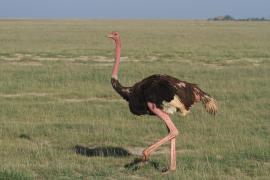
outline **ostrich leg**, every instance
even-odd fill
[[[176,170],[176,147],[175,142],[177,134],[178,136],[178,131],[177,129],[170,118],[169,115],[160,109],[156,107],[157,106],[153,103],[149,102],[147,104],[150,110],[164,121],[169,130],[169,134],[154,144],[147,148],[143,151],[143,160],[148,160],[150,154],[163,144],[168,141],[171,141],[171,159],[170,170]]]

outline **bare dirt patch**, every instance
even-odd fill
[[[44,93],[32,92],[28,92],[26,93],[5,94],[0,94],[0,97],[7,98],[12,98],[29,97],[54,97],[58,100],[52,102],[57,103],[57,102],[64,103],[75,103],[90,102],[94,101],[103,102],[124,102],[124,100],[122,99],[115,99],[107,98],[97,97],[79,98],[63,98],[59,97],[60,95],[61,94],[50,93],[42,92]]]
[[[7,63],[11,65],[26,66],[42,66],[42,63],[38,62],[16,62],[12,61],[14,62],[9,62]]]
[[[72,65],[85,65],[87,62],[87,65],[94,66],[112,66],[114,62],[114,58],[113,57],[99,56],[85,56],[71,57],[67,57],[60,55],[55,56],[57,57],[46,57],[37,55],[16,53],[12,56],[0,56],[0,59],[4,61],[4,63],[8,63],[12,65],[31,66],[38,66],[42,65],[42,62],[47,61],[60,61],[66,63],[72,63]],[[143,62],[148,61],[152,62],[158,60],[158,56],[148,56],[144,59],[146,60],[133,59],[129,57],[125,56],[121,57],[120,61],[131,62]]]
[[[31,92],[29,93],[23,93],[9,94],[0,94],[0,97],[10,98],[23,97],[29,96],[42,97],[49,96],[53,94],[45,93],[39,93],[35,92]]]
[[[111,99],[105,98],[91,97],[93,98],[78,99],[73,98],[71,99],[63,99],[63,102],[74,103],[89,102],[93,101],[108,102],[122,102],[125,100],[119,99]]]

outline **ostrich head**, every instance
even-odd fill
[[[117,32],[112,32],[106,36],[109,38],[112,38],[113,40],[118,41],[120,40],[120,34]]]

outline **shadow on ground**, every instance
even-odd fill
[[[152,167],[157,170],[162,172],[166,172],[168,171],[168,167],[164,166],[163,166],[158,162],[150,160],[148,161],[142,161],[142,159],[140,158],[135,158],[132,162],[125,165],[124,167],[129,170],[135,171],[140,169],[140,168],[144,166],[148,166]]]
[[[91,148],[80,145],[76,145],[74,148],[74,149],[77,155],[78,154],[89,157],[97,156],[108,157],[125,157],[133,155],[127,150],[121,147],[114,147],[110,146],[98,147]],[[153,161],[148,161],[144,162],[141,158],[135,158],[133,161],[123,166],[128,170],[130,170],[134,171],[138,170],[144,166],[149,166],[157,170],[162,172],[166,172],[168,169],[167,167],[163,166],[161,166],[159,162]]]
[[[99,147],[89,148],[81,145],[77,145],[74,147],[76,154],[78,154],[90,157],[94,156],[111,157],[124,157],[132,155],[125,149],[121,147],[115,147],[109,146]]]

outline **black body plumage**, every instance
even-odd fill
[[[153,102],[157,107],[162,108],[164,102],[169,102],[173,100],[176,95],[184,106],[187,111],[194,103],[198,101],[198,96],[200,101],[200,99],[207,94],[200,89],[196,84],[189,83],[185,81],[183,81],[168,75],[164,75],[156,74],[148,77],[135,84],[131,87],[124,87],[120,84],[118,80],[113,78],[111,80],[113,88],[129,103],[129,107],[131,112],[136,115],[142,115],[147,114],[154,115],[149,110],[147,106],[147,102]]]

